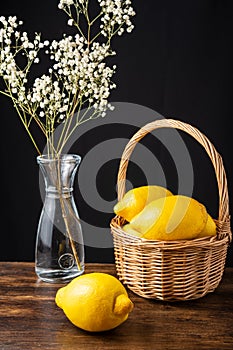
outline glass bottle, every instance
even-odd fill
[[[73,154],[62,154],[59,158],[55,158],[43,155],[37,157],[37,161],[44,179],[45,189],[45,195],[44,202],[38,225],[35,252],[35,270],[37,275],[41,280],[52,283],[67,282],[80,275],[84,272],[84,249],[82,229],[77,209],[73,195],[73,185],[76,172],[81,160],[80,156]]]

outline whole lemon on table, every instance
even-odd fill
[[[78,327],[84,330],[92,332],[98,332],[112,329],[123,323],[128,317],[134,306],[132,302],[129,298],[126,289],[118,279],[111,275],[104,273],[94,272],[96,273],[89,273],[75,278],[67,285],[59,289],[56,294],[55,301],[58,306],[62,309],[69,320]]]
[[[171,196],[173,194],[169,190],[161,186],[153,185],[143,186],[134,188],[128,191],[118,203],[114,207],[114,213],[122,217],[126,220],[130,222],[134,216],[138,214],[148,203],[159,198],[167,196]]]
[[[195,238],[203,231],[206,226],[208,215],[205,206],[193,198],[181,195],[175,195],[158,199],[150,203],[137,215],[130,221],[130,228],[141,234],[141,237],[154,240],[170,240],[191,239]]]

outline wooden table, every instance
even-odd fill
[[[88,333],[72,325],[68,320],[61,309],[56,306],[54,299],[56,292],[62,285],[45,283],[38,280],[34,272],[34,263],[0,262],[0,350],[44,349],[61,350],[78,350],[82,349],[89,350],[115,349],[120,350],[126,349],[139,350],[150,349],[154,350],[179,349],[198,349],[214,350],[233,349],[233,268],[227,268],[219,286],[215,291],[198,300],[172,303],[144,299],[129,291],[129,295],[134,304],[134,308],[127,321],[113,330],[102,333]],[[86,272],[100,271],[115,275],[115,264],[86,264]]]

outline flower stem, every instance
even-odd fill
[[[61,173],[61,159],[59,156],[57,164],[58,168],[57,170],[58,174],[58,186],[60,203],[61,205],[62,215],[64,222],[67,236],[68,236],[70,244],[75,260],[77,266],[79,271],[81,271],[81,264],[75,247],[71,232],[70,231],[69,224],[67,218],[66,210],[65,206],[62,192]]]

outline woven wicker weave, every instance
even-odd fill
[[[186,132],[196,139],[204,148],[212,161],[215,171],[218,185],[219,195],[219,210],[218,219],[215,221],[217,225],[217,235],[214,237],[208,237],[190,240],[174,241],[162,241],[148,240],[141,238],[135,237],[124,232],[121,227],[126,223],[121,217],[115,216],[111,222],[111,230],[113,238],[115,261],[118,277],[130,289],[137,294],[143,297],[164,300],[187,300],[199,298],[210,292],[214,291],[221,281],[226,259],[227,251],[231,238],[229,210],[229,203],[226,176],[221,156],[217,152],[214,147],[204,134],[188,124],[176,120],[168,119],[162,119],[150,123],[141,128],[130,140],[126,146],[121,159],[118,175],[118,200],[121,200],[125,192],[126,173],[130,156],[136,145],[145,135],[154,130],[160,128],[175,128]]]

